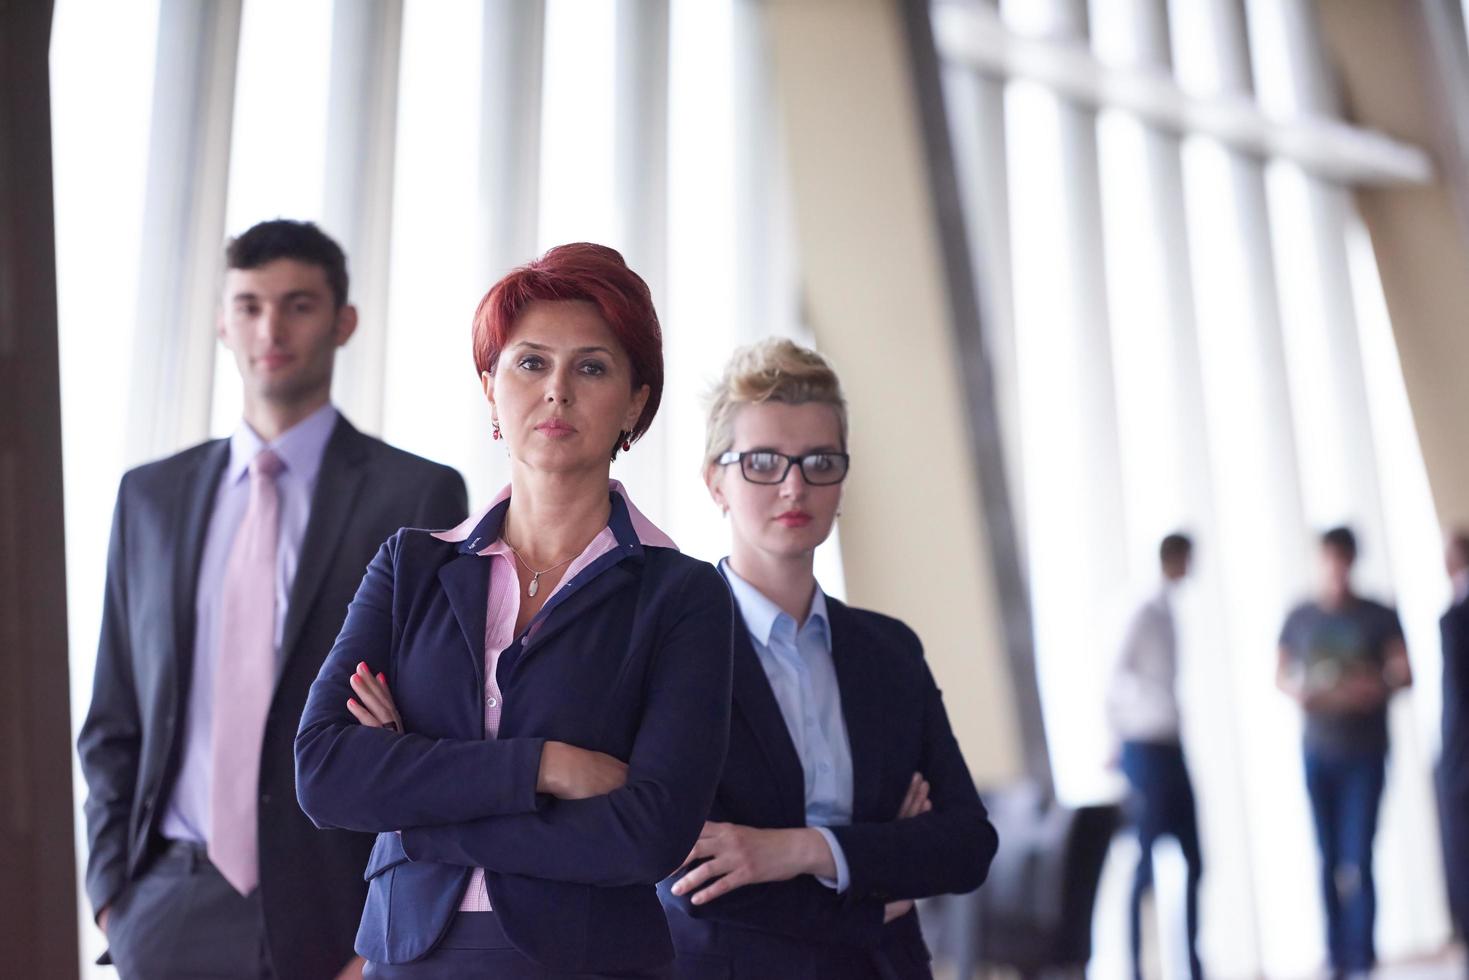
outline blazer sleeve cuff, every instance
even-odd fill
[[[525,738],[517,740],[516,752],[512,772],[515,811],[528,813],[540,809],[544,801],[543,797],[537,792],[540,764],[545,738]]]
[[[850,873],[844,850],[834,833],[826,827],[813,827],[826,842],[831,854],[836,870],[835,878],[817,875],[816,880],[826,887],[833,889],[839,894],[843,894],[848,890],[850,883]]]
[[[96,924],[103,910],[111,906],[122,892],[126,884],[126,874],[123,868],[119,867],[114,871],[100,872],[94,871],[89,875],[86,884],[86,891],[92,908],[94,925]]]

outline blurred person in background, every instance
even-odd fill
[[[848,470],[846,406],[837,377],[821,355],[785,340],[768,340],[735,353],[717,389],[709,417],[704,475],[710,494],[731,522],[732,551],[720,566],[738,606],[730,747],[710,817],[681,871],[659,886],[678,953],[675,976],[795,980],[929,978],[929,958],[912,900],[974,890],[984,881],[998,841],[952,732],[918,637],[900,620],[848,606],[825,594],[813,574],[814,551],[832,532]],[[913,516],[893,514],[892,534]]]
[[[255,225],[229,244],[217,337],[234,356],[243,383],[244,414],[234,433],[127,472],[119,488],[108,560],[103,615],[92,701],[77,744],[87,785],[88,894],[121,976],[142,978],[269,977],[315,980],[360,974],[351,944],[370,835],[317,832],[296,803],[292,742],[308,690],[337,634],[362,572],[382,541],[403,525],[448,527],[468,510],[460,474],[359,433],[329,402],[336,352],[356,331],[345,258],[338,245],[311,223],[274,220]]]
[[[1178,641],[1172,606],[1173,593],[1189,573],[1193,549],[1191,538],[1174,532],[1163,539],[1160,548],[1161,579],[1153,591],[1129,616],[1107,696],[1107,713],[1113,733],[1120,743],[1119,761],[1130,788],[1127,811],[1136,830],[1140,852],[1131,893],[1129,927],[1134,976],[1141,980],[1141,920],[1144,895],[1153,888],[1153,845],[1160,837],[1171,836],[1177,840],[1186,862],[1186,939],[1191,977],[1196,980],[1203,974],[1197,952],[1199,884],[1202,876],[1202,862],[1193,791],[1181,742],[1180,712],[1177,691]]]
[[[1388,702],[1394,692],[1410,685],[1412,678],[1401,624],[1395,609],[1356,594],[1352,584],[1352,568],[1357,556],[1357,541],[1350,528],[1336,527],[1322,534],[1319,543],[1320,581],[1318,593],[1291,610],[1280,633],[1276,685],[1300,705],[1304,713],[1304,770],[1321,860],[1321,878],[1330,966],[1336,976],[1370,972],[1376,961],[1374,939],[1376,897],[1373,870],[1373,848],[1388,752]]]
[[[1442,712],[1442,745],[1438,771],[1441,818],[1450,906],[1456,928],[1461,938],[1469,937],[1469,534],[1459,530],[1450,537],[1446,550],[1446,567],[1453,586],[1453,602],[1440,619],[1443,667]]]

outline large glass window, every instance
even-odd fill
[[[1379,948],[1386,959],[1435,950],[1447,934],[1430,778],[1438,664],[1436,618],[1447,599],[1423,461],[1418,453],[1370,247],[1352,208],[1355,185],[1425,179],[1422,170],[1383,173],[1371,151],[1381,136],[1351,129],[1339,119],[1310,4],[1043,0],[1000,4],[938,0],[933,7],[972,241],[1005,258],[978,273],[1013,293],[1014,320],[991,326],[1002,337],[1013,328],[1013,355],[994,358],[998,391],[1014,390],[1018,495],[1034,614],[1037,667],[1059,796],[1071,805],[1119,798],[1101,701],[1127,603],[1157,585],[1156,547],[1163,533],[1183,528],[1199,539],[1194,580],[1175,600],[1181,639],[1184,737],[1199,803],[1205,858],[1202,949],[1206,971],[1220,975],[1296,975],[1323,960],[1315,851],[1299,758],[1299,714],[1273,687],[1276,640],[1285,611],[1314,587],[1313,534],[1335,523],[1352,523],[1364,543],[1358,586],[1400,607],[1420,685],[1394,704],[1392,765],[1378,849]],[[1125,900],[1136,846],[1120,837],[1108,867],[1096,916],[1096,976],[1128,971]],[[1186,976],[1181,942],[1182,859],[1168,846],[1159,849],[1158,924],[1164,976]],[[1002,112],[983,112],[979,93],[1001,87]],[[1334,141],[1329,173],[1320,141],[1328,129]]]

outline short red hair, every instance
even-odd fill
[[[650,397],[627,439],[636,440],[649,428],[660,403],[664,377],[660,326],[647,283],[628,267],[620,253],[606,246],[583,242],[556,246],[537,259],[515,269],[493,285],[476,308],[473,324],[473,353],[478,373],[492,372],[518,318],[529,304],[539,301],[585,301],[594,304],[630,360],[633,390],[646,383]]]

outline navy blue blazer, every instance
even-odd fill
[[[913,913],[883,926],[883,905],[889,901],[972,891],[983,882],[999,842],[951,730],[940,693],[926,665],[918,636],[901,621],[827,598],[833,655],[853,765],[853,823],[831,827],[849,864],[849,889],[840,895],[811,876],[741,887],[701,907],[670,892],[677,874],[659,886],[678,953],[675,975],[682,978],[733,977],[824,980],[833,976],[929,977],[929,955]],[[784,828],[805,826],[804,779],[798,752],[742,622],[735,641],[733,710],[728,755],[709,819],[757,827]],[[895,820],[915,770],[929,780],[932,811],[914,818]]]
[[[491,559],[473,552],[498,536],[509,502],[493,507],[461,544],[407,528],[387,541],[369,567],[338,639],[311,691],[295,744],[300,806],[320,826],[379,832],[365,875],[370,887],[355,948],[370,961],[403,964],[431,953],[452,920],[474,867],[483,867],[492,903],[507,936],[521,952],[552,969],[579,972],[633,971],[667,965],[674,952],[654,886],[686,857],[703,826],[726,751],[731,685],[732,599],[722,578],[709,564],[638,541],[621,495],[612,492],[610,525],[619,545],[565,584],[501,656],[496,669],[504,700],[498,739],[484,739],[484,644]],[[627,785],[605,796],[567,802],[536,793],[541,747],[548,738],[612,755],[629,763]],[[360,660],[387,674],[407,734],[359,725],[346,709],[350,675]]]

